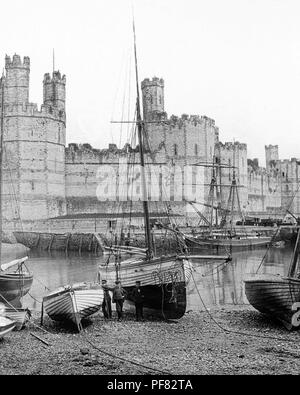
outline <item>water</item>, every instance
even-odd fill
[[[203,310],[204,306],[200,298],[199,292],[204,303],[208,308],[236,305],[249,304],[245,295],[243,279],[248,275],[255,273],[266,253],[266,248],[233,253],[233,261],[225,264],[219,262],[203,264],[196,260],[193,261],[195,270],[187,288],[187,297],[188,301],[187,310]],[[97,257],[92,254],[75,254],[67,256],[63,253],[31,252],[27,267],[34,273],[34,281],[29,295],[24,298],[23,305],[40,312],[42,297],[48,292],[60,286],[82,281],[94,281],[97,277],[97,266],[105,261],[105,257]],[[292,247],[288,246],[284,248],[273,248],[267,253],[265,261],[261,268],[259,273],[270,273],[286,275],[292,253]]]

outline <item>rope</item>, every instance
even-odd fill
[[[93,343],[87,339],[84,340],[101,353],[108,356],[113,358],[118,359],[136,366],[159,373],[166,375],[172,375],[172,373],[167,371],[163,371],[159,369],[155,368],[130,360],[116,355],[109,352],[103,350],[98,347]]]
[[[225,334],[228,333],[235,334],[243,336],[247,336],[266,339],[277,340],[287,342],[294,342],[294,340],[292,339],[288,339],[272,336],[262,335],[258,335],[244,332],[240,331],[236,331],[223,327],[212,315],[208,309],[202,298],[197,285],[196,281],[195,281],[193,273],[191,273],[195,286],[197,293],[206,312],[217,327],[219,327]]]

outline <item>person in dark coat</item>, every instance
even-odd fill
[[[104,292],[104,296],[102,304],[102,311],[105,318],[110,319],[112,318],[112,309],[110,292],[108,291],[113,291],[113,288],[107,286],[107,280],[102,280],[102,288]]]
[[[136,314],[136,321],[139,321],[139,319],[143,320],[143,311],[144,295],[141,289],[141,283],[140,281],[136,281],[136,285],[132,292],[132,297],[135,304]]]
[[[125,299],[127,295],[127,292],[122,288],[120,280],[115,282],[116,285],[113,291],[113,303],[116,303],[116,309],[118,317],[118,321],[120,321],[123,317],[123,306]]]

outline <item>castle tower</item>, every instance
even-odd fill
[[[51,78],[49,73],[44,74],[43,87],[43,102],[45,106],[55,107],[61,110],[65,111],[65,95],[66,77],[64,74],[62,77],[60,71],[54,71]]]
[[[143,80],[141,86],[142,90],[143,106],[143,114],[144,120],[149,120],[154,119],[156,115],[160,113],[164,113],[164,80],[153,76],[153,80],[145,79]]]
[[[272,162],[276,162],[279,160],[278,145],[267,145],[269,146],[265,146],[265,150],[266,166],[268,172],[272,166]]]
[[[4,84],[4,104],[8,105],[13,104],[23,104],[29,102],[29,84],[30,64],[30,60],[28,57],[24,57],[22,62],[19,55],[15,54],[12,59],[6,55],[5,60],[5,64],[6,76],[2,80]]]
[[[66,131],[65,98],[65,88],[66,78],[61,76],[59,72],[53,74],[52,78],[44,78],[51,81],[51,86],[44,84],[44,103],[39,109],[36,103],[29,102],[29,85],[30,59],[26,56],[22,62],[19,55],[14,55],[12,60],[6,55],[5,62],[6,74],[2,76],[1,81],[4,87],[4,135],[3,192],[3,219],[13,226],[20,226],[20,221],[32,221],[60,216],[66,214],[65,185],[65,135]],[[18,206],[13,202],[15,196]]]

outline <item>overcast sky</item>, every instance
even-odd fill
[[[264,144],[278,144],[281,158],[300,157],[300,1],[293,0],[134,0],[137,36],[140,79],[155,76],[165,78],[165,107],[169,115],[193,114],[206,115],[214,119],[219,127],[221,142],[235,140],[247,143],[249,158],[258,157],[264,165]],[[133,87],[128,76],[132,71],[132,0],[50,0],[11,0],[2,4],[0,29],[1,45],[0,55],[4,61],[5,54],[28,55],[31,59],[31,81],[30,100],[41,105],[43,74],[52,70],[52,48],[55,48],[55,67],[67,75],[67,142],[87,142],[98,148],[105,148],[111,141],[120,144],[121,125],[111,125],[110,120],[127,119],[129,98],[134,96]],[[126,134],[122,129],[122,143]]]

